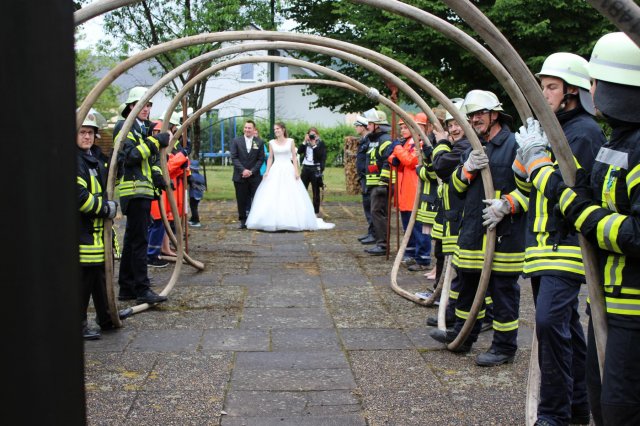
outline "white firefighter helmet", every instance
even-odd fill
[[[363,113],[365,119],[366,118],[367,119],[369,123],[380,124],[384,124],[388,125],[389,124],[387,120],[386,114],[382,111],[373,108],[369,110],[368,110]]]
[[[456,108],[460,111],[461,111],[462,113],[461,108],[464,102],[464,99],[460,98],[455,98],[451,99],[451,101]],[[454,118],[451,113],[447,110],[444,121],[445,123],[450,120],[453,120]],[[464,116],[464,111],[463,114]]]
[[[467,115],[476,112],[484,110],[493,111],[503,111],[502,105],[495,94],[493,92],[482,90],[472,90],[465,96],[461,110],[461,111]]]

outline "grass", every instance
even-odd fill
[[[204,196],[204,200],[235,200],[235,191],[232,180],[233,166],[206,165],[207,190]],[[323,201],[328,202],[335,202],[339,201],[346,202],[357,201],[361,200],[361,194],[347,194],[345,187],[345,182],[344,169],[340,167],[327,167],[324,173],[324,179],[326,187]],[[311,186],[308,191],[311,192]]]

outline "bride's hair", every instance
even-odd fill
[[[284,137],[287,138],[288,136],[287,130],[285,124],[282,122],[276,122],[275,125],[279,127],[283,130]]]

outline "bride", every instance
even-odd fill
[[[269,142],[269,153],[266,171],[253,199],[249,215],[246,222],[247,228],[268,231],[298,231],[324,229],[330,229],[336,226],[316,218],[313,207],[307,191],[301,181],[297,157],[297,151],[293,139],[288,138],[286,128],[283,123],[279,122],[274,125],[275,139]]]

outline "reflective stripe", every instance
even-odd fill
[[[597,236],[599,244],[601,247],[613,252],[622,253],[621,249],[617,243],[617,238],[621,224],[625,220],[626,216],[615,213],[606,216],[597,223]]]
[[[563,191],[560,197],[559,202],[560,208],[564,214],[566,210],[570,204],[576,197],[577,196],[575,192],[570,188],[568,188]]]
[[[605,60],[599,57],[590,57],[590,62],[595,64],[607,66],[608,67],[634,71],[640,71],[640,66],[624,63]]]
[[[525,260],[523,272],[528,274],[530,273],[544,271],[560,271],[574,273],[580,275],[584,275],[584,268],[580,248],[575,246],[557,246],[554,250],[553,246],[544,245],[536,247],[527,247],[525,254]]]
[[[459,296],[459,292],[452,290],[450,290],[449,297],[449,298],[453,300],[457,300]]]
[[[495,272],[516,273],[522,272],[524,261],[524,252],[510,253],[495,252],[491,270]],[[483,266],[485,255],[484,250],[464,250],[457,247],[453,260],[453,264],[463,269],[481,270]]]
[[[529,207],[529,199],[520,192],[521,191],[517,189],[513,191],[510,194],[514,199],[518,201],[519,204],[522,209],[522,211],[527,212]]]
[[[606,164],[624,169],[628,169],[628,153],[614,150],[609,148],[601,147],[596,157],[596,161]]]
[[[626,263],[626,258],[627,257],[611,253],[611,254],[607,256],[603,270],[604,283],[605,289],[609,286],[619,287],[622,282],[622,273]]]
[[[606,307],[607,312],[610,313],[623,315],[638,316],[640,315],[640,300],[636,299],[625,299],[621,298],[605,297]]]
[[[442,143],[437,145],[434,149],[432,153],[433,158],[434,157],[441,154],[442,153],[451,152],[452,150],[450,146],[445,143]]]
[[[462,180],[458,177],[458,174],[457,170],[453,173],[452,177],[453,185],[454,189],[458,192],[462,192],[466,191],[468,187],[468,183]]]
[[[466,320],[468,317],[469,319],[469,313],[471,313],[467,311],[463,311],[456,308],[455,310],[455,314],[458,318]],[[476,318],[478,319],[482,319],[484,318],[486,314],[486,310],[480,310]]]
[[[627,175],[626,178],[627,190],[629,198],[631,198],[631,193],[640,182],[640,164],[634,167]]]
[[[493,324],[493,329],[496,331],[503,332],[512,331],[518,329],[519,325],[519,320],[516,319],[515,321],[505,323],[501,323],[495,320],[495,318],[494,317]]]
[[[581,228],[584,222],[588,217],[590,214],[599,209],[598,208],[597,206],[589,206],[580,214],[575,222],[575,226],[576,230],[581,231]]]

